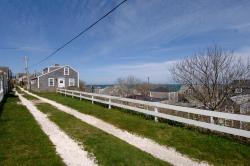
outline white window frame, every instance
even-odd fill
[[[64,75],[69,75],[69,67],[64,67]],[[66,72],[67,70],[67,74]]]
[[[243,89],[242,91],[242,88],[236,88],[235,91],[235,93],[242,93]]]
[[[69,78],[69,86],[75,86],[75,80],[76,82],[75,78]],[[74,84],[71,84],[72,83]]]
[[[49,87],[53,87],[55,85],[55,81],[54,78],[48,78],[48,85]],[[53,80],[53,85],[50,85],[50,80]]]

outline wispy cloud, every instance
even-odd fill
[[[31,51],[42,52],[46,52],[55,50],[57,48],[49,48],[35,47],[24,46],[22,47],[0,47],[0,50],[11,50],[26,51]]]
[[[250,41],[250,25],[249,18],[250,4],[249,0],[241,0],[237,1],[231,0],[210,1],[198,0],[194,1],[172,0],[154,0],[150,1],[140,0],[129,1],[111,15],[97,25],[90,31],[54,56],[43,64],[45,66],[51,63],[67,63],[77,67],[82,76],[82,78],[88,82],[112,82],[118,77],[133,74],[144,80],[149,75],[154,82],[172,82],[167,69],[171,62],[191,55],[196,51],[212,44],[217,44],[223,47],[235,49],[237,54],[246,57],[248,56]],[[119,2],[116,0],[100,0],[94,1],[90,0],[82,1],[75,0],[71,1],[37,1],[27,0],[26,3],[19,1],[0,1],[0,29],[1,37],[0,46],[9,46],[0,48],[0,56],[4,55],[9,64],[13,64],[13,58],[8,59],[9,55],[14,55],[18,57],[13,65],[16,70],[22,68],[22,62],[20,55],[24,53],[30,56],[30,61],[35,62],[43,58],[52,51],[63,43],[71,38],[110,9]],[[41,69],[44,66],[37,66],[37,70]]]
[[[93,69],[91,72],[98,73],[98,72],[103,73],[109,73],[106,75],[95,79],[96,82],[102,83],[106,82],[107,83],[114,83],[118,77],[125,77],[131,75],[133,75],[141,79],[146,81],[147,77],[150,77],[151,82],[156,83],[164,83],[162,82],[169,83],[173,83],[172,77],[169,71],[169,67],[178,61],[164,61],[166,62],[152,63],[131,64],[129,65],[111,65]]]

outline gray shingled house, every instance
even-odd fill
[[[57,64],[53,65],[55,66],[46,67],[48,68],[43,69],[42,74],[34,75],[31,78],[31,90],[36,91],[56,91],[57,88],[74,89],[78,89],[79,87],[79,72],[78,72],[74,69],[68,65],[61,66]]]
[[[4,80],[2,84],[3,87],[5,91],[6,92],[12,91],[10,90],[13,88],[12,83],[12,72],[9,67],[4,67],[0,66],[0,70],[2,77],[5,77],[5,79],[1,78]]]

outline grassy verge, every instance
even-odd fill
[[[153,139],[159,143],[165,145],[169,146],[174,147],[180,152],[187,155],[197,159],[207,161],[212,164],[217,165],[248,165],[250,162],[250,144],[242,144],[231,139],[225,138],[217,135],[211,134],[202,133],[198,131],[189,129],[184,127],[171,125],[166,123],[156,123],[152,120],[148,120],[140,116],[137,116],[126,111],[121,109],[112,109],[110,110],[100,105],[96,104],[91,104],[91,102],[85,100],[81,101],[77,99],[73,99],[70,97],[66,98],[66,97],[58,94],[52,93],[41,93],[39,95],[56,101],[63,104],[71,107],[83,113],[95,116],[118,127],[143,136]]]
[[[18,98],[12,95],[9,95],[6,100],[0,108],[0,155],[0,165],[6,165],[4,166],[13,165],[37,165],[41,166],[54,165],[60,166],[64,164],[59,156],[57,155],[54,147],[48,138],[43,132],[32,116],[25,107],[16,103],[19,102]]]
[[[157,159],[146,153],[124,142],[119,139],[100,130],[85,123],[69,114],[59,111],[54,107],[48,104],[42,103],[44,104],[38,104],[37,106],[39,110],[49,115],[49,119],[54,122],[63,130],[69,135],[83,144],[86,150],[92,153],[97,158],[98,164],[103,165],[111,166],[112,165],[127,165],[131,166],[144,165],[170,165]]]
[[[23,97],[27,98],[29,100],[39,100],[37,98],[30,95],[29,95],[23,91],[18,87],[16,87],[16,91],[20,94],[24,96]]]
[[[29,100],[40,100],[38,99],[37,98],[27,94],[28,93],[23,93],[23,97],[27,98]]]

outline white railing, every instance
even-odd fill
[[[0,78],[0,104],[4,96],[3,84],[3,80],[2,82],[1,77]]]
[[[186,124],[208,129],[219,132],[250,138],[250,132],[246,129],[242,129],[242,123],[250,124],[250,116],[237,114],[205,110],[185,107],[178,106],[160,103],[158,102],[151,102],[131,99],[112,96],[84,92],[78,91],[61,89],[57,89],[57,92],[66,95],[64,96],[69,96],[76,97],[80,99],[84,99],[92,101],[92,103],[96,102],[100,103],[107,104],[110,109],[113,106],[122,108],[134,111],[155,117],[155,121],[158,121],[158,118],[166,119]],[[241,125],[239,128],[235,128],[221,125],[222,124],[215,124],[215,119],[219,120],[223,119],[224,120],[229,120],[233,122],[237,122]],[[183,113],[184,115],[178,115],[178,113]],[[205,118],[205,122],[201,120]],[[188,117],[183,117],[185,114]],[[193,118],[196,117],[196,119]]]
[[[1,89],[0,92],[0,104],[2,102],[4,95],[3,89]]]

